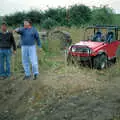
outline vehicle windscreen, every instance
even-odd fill
[[[93,28],[95,29],[86,29],[85,34],[85,40],[87,41],[100,42],[109,42],[115,40],[115,30],[107,28],[108,29]]]
[[[120,40],[120,29],[118,32],[118,40]]]

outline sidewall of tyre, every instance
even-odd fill
[[[108,60],[106,55],[104,54],[100,54],[102,55],[97,55],[93,60],[93,67],[96,69],[100,69],[101,70],[106,68],[107,66],[107,64]]]

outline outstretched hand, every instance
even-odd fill
[[[18,28],[17,28],[13,30],[13,33],[15,33],[20,29]]]
[[[13,51],[13,54],[16,54],[16,51]]]
[[[42,52],[42,48],[39,48],[39,52]]]

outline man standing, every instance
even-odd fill
[[[11,65],[10,67],[11,61],[11,56],[12,54],[11,47],[13,47],[13,52],[15,55],[16,51],[16,44],[12,33],[7,30],[7,24],[4,22],[3,21],[1,25],[0,38],[0,78],[4,79],[5,78],[10,77],[10,71]]]
[[[35,42],[37,42],[38,47],[41,49],[41,44],[38,32],[37,31],[33,26],[32,28],[32,24],[31,20],[27,19],[28,20],[24,20],[24,27],[18,28],[14,31],[17,33],[21,35],[21,39],[22,53],[22,61],[25,73],[25,78],[24,76],[23,80],[27,80],[31,78],[30,63],[31,61],[32,65],[32,70],[34,77],[33,81],[34,80],[36,80],[38,76],[39,73],[38,68],[38,60],[36,50]]]

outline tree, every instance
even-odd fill
[[[20,25],[20,24],[24,22],[22,21],[26,18],[26,14],[23,12],[17,12],[15,13],[10,15],[4,16],[3,20],[7,22],[7,24],[11,26],[14,25]]]
[[[84,5],[74,5],[72,6],[68,9],[69,13],[69,21],[71,25],[73,25],[77,26],[83,24],[84,24],[90,21],[91,17],[91,9],[88,7]]]
[[[0,25],[2,21],[2,17],[0,15]]]
[[[54,20],[50,18],[46,19],[42,24],[42,28],[48,29],[52,29],[51,28],[58,25],[57,21]]]
[[[103,7],[97,8],[95,7],[92,12],[92,23],[95,24],[112,24],[114,20],[113,11],[113,10],[105,6]]]
[[[57,24],[58,22],[60,26],[61,26],[65,25],[66,21],[66,8],[62,8],[58,7],[60,8],[50,8],[47,10],[46,10],[44,15],[46,20],[47,19],[49,18],[57,22]]]
[[[26,17],[32,20],[32,22],[36,24],[40,24],[44,18],[44,13],[42,11],[32,10],[30,11],[27,13],[26,12]]]
[[[8,25],[12,26],[16,25],[20,25],[22,24],[24,19],[27,18],[31,19],[34,24],[38,24],[44,28],[50,29],[51,27],[58,26],[79,26],[87,24],[112,24],[114,21],[114,16],[115,16],[112,10],[112,9],[109,8],[105,6],[103,7],[93,7],[95,8],[91,10],[88,6],[82,5],[74,5],[67,8],[60,8],[62,7],[54,8],[49,8],[49,9],[45,11],[37,10],[31,10],[27,12],[16,12],[16,13],[4,16],[3,20],[5,20],[8,24]]]

